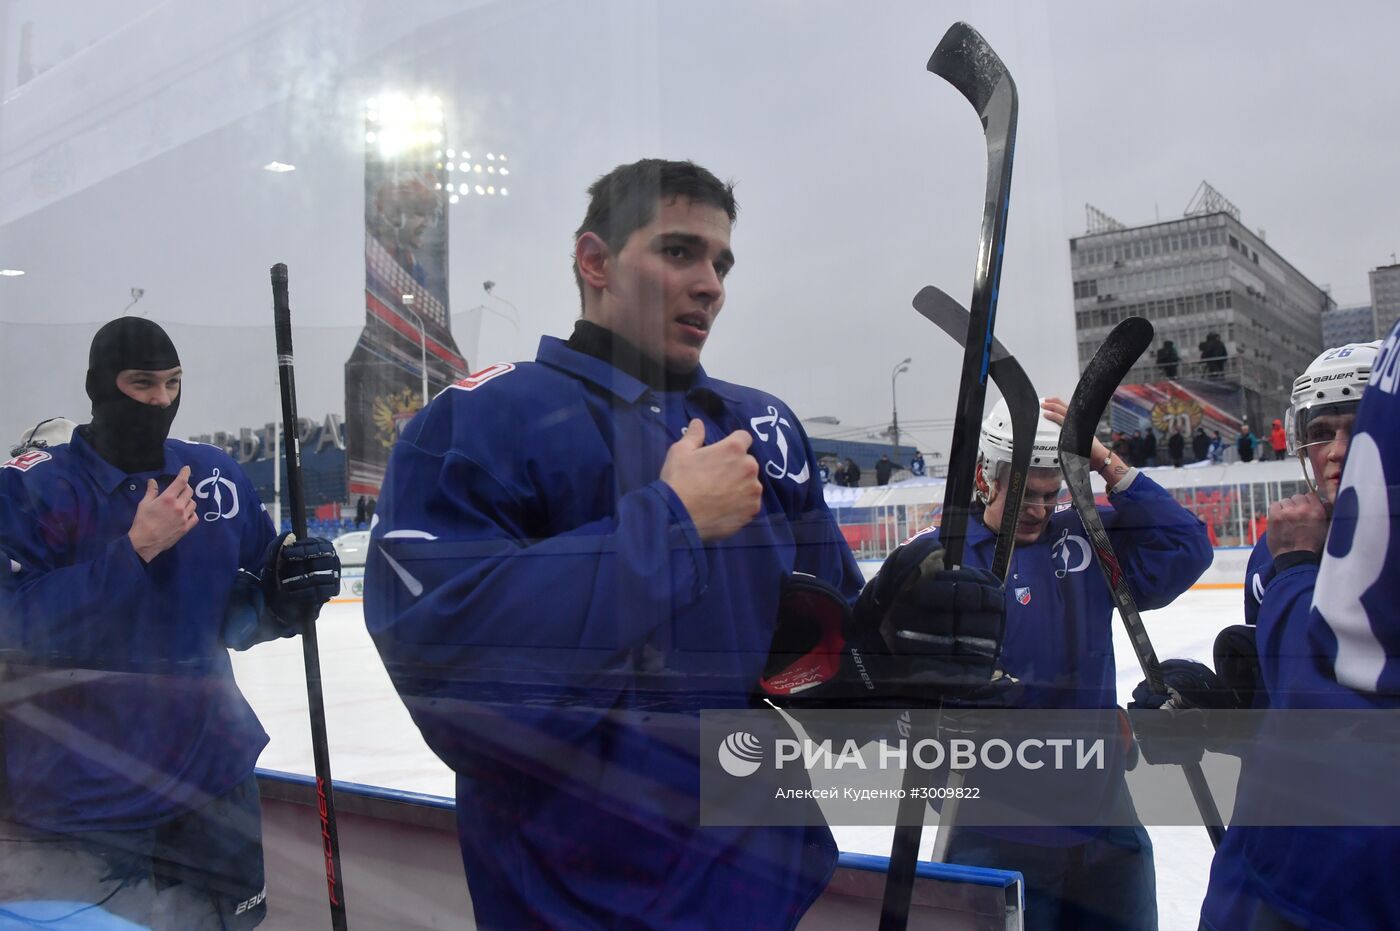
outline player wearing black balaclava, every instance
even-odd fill
[[[5,839],[0,902],[71,900],[96,922],[102,910],[157,931],[247,931],[262,921],[266,908],[257,783],[252,771],[267,737],[233,677],[229,651],[302,631],[339,587],[339,562],[329,541],[278,534],[247,475],[222,447],[167,438],[181,398],[181,361],[167,333],[147,319],[124,317],[103,326],[93,339],[86,382],[93,418],[65,443],[27,446],[0,468],[0,573],[0,654],[8,663],[6,686],[24,699],[0,704],[0,768],[10,784],[0,798],[0,834]]]
[[[158,324],[144,318],[121,317],[103,326],[94,337],[91,347],[85,389],[92,402],[92,421],[79,428],[83,436],[103,459],[128,473],[159,470],[164,464],[164,444],[179,407],[180,397],[178,392],[169,406],[142,402],[124,392],[117,384],[118,373],[128,370],[166,372],[180,367],[179,356],[170,338]]]

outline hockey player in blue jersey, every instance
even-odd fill
[[[1092,547],[1074,510],[1056,507],[1062,484],[1057,445],[1066,407],[1060,399],[1043,401],[1006,592],[1006,633],[999,665],[1021,683],[1020,708],[1115,709],[1116,675],[1112,638],[1114,604],[1108,587],[1092,563]],[[1102,797],[1116,827],[1011,828],[970,826],[954,828],[946,851],[949,862],[1018,870],[1026,879],[1026,927],[1032,929],[1155,929],[1157,925],[1154,866],[1150,839],[1138,821],[1123,778],[1121,756]],[[1210,564],[1212,552],[1204,525],[1156,483],[1095,440],[1090,462],[1109,488],[1109,506],[1099,509],[1137,603],[1144,608],[1162,607],[1187,590]],[[979,504],[970,523],[965,560],[971,566],[989,566],[1006,500],[1005,490],[1012,448],[1009,410],[1003,400],[988,414],[981,433],[976,488]]]
[[[459,839],[477,923],[480,928],[791,928],[820,892],[834,868],[836,850],[827,827],[700,827],[697,710],[748,707],[765,672],[779,614],[814,584],[847,608],[861,590],[862,577],[823,499],[812,448],[793,411],[769,393],[712,378],[698,363],[724,301],[736,209],[731,188],[697,165],[651,159],[619,167],[596,182],[575,246],[574,269],[584,311],[569,340],[544,337],[535,362],[493,365],[447,388],[408,425],[391,453],[367,560],[366,621],[396,687],[429,745],[456,772]],[[876,628],[897,610],[906,624],[955,642],[965,623],[986,633],[959,644],[951,660],[989,679],[1002,617],[1000,590],[985,573],[912,572],[937,546],[930,538],[900,552],[900,586],[887,579],[882,591],[918,594],[867,599],[855,616]],[[875,678],[892,663],[865,665]]]
[[[1384,343],[1352,344],[1323,352],[1295,382],[1289,415],[1289,449],[1299,457],[1311,492],[1278,502],[1271,508],[1268,533],[1251,558],[1246,598],[1255,598],[1257,660],[1263,692],[1255,706],[1279,709],[1400,707],[1400,678],[1396,674],[1400,631],[1394,606],[1400,595],[1400,546],[1395,491],[1400,486],[1397,390],[1400,386],[1400,338],[1394,330]],[[1237,816],[1244,822],[1229,829],[1212,863],[1210,883],[1202,911],[1202,927],[1214,931],[1303,928],[1336,929],[1400,927],[1400,902],[1389,879],[1400,856],[1400,827],[1252,826],[1250,812],[1281,807],[1271,793],[1278,774],[1266,733],[1245,755],[1238,788]],[[1339,770],[1329,780],[1329,790],[1345,799],[1349,774]]]
[[[147,319],[123,317],[100,328],[92,343],[87,381],[93,417],[67,441],[27,449],[0,466],[0,773],[6,774],[0,900],[58,900],[94,904],[157,929],[253,928],[265,915],[259,800],[252,767],[268,738],[235,684],[227,650],[294,633],[338,587],[338,559],[326,540],[292,543],[277,534],[247,477],[221,448],[166,439],[181,398],[183,375],[176,349],[163,329]]]
[[[1295,379],[1285,420],[1287,451],[1297,458],[1310,491],[1273,502],[1269,510],[1268,531],[1257,540],[1248,560],[1244,588],[1244,625],[1227,626],[1217,637],[1214,648],[1215,670],[1193,660],[1168,660],[1163,669],[1166,684],[1178,693],[1170,700],[1176,708],[1204,704],[1219,708],[1268,709],[1268,683],[1276,679],[1279,657],[1285,653],[1302,654],[1302,624],[1283,625],[1278,610],[1263,614],[1260,609],[1276,577],[1287,576],[1273,597],[1277,603],[1292,599],[1310,600],[1313,572],[1289,572],[1296,567],[1315,567],[1320,561],[1347,453],[1353,422],[1381,343],[1375,342],[1346,344],[1323,352]],[[1169,697],[1151,694],[1145,680],[1134,690],[1134,707],[1157,707]],[[1145,744],[1151,735],[1140,734]]]

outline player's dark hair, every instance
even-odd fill
[[[736,218],[738,209],[731,183],[722,182],[708,170],[689,161],[645,159],[633,163],[619,166],[596,180],[589,188],[590,202],[582,223],[575,233],[575,241],[585,233],[593,233],[601,238],[614,253],[622,249],[633,232],[651,222],[661,204],[679,198],[719,208],[725,212],[732,224]],[[576,266],[573,272],[582,298],[583,282]]]

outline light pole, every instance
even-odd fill
[[[492,280],[485,280],[483,284],[483,289],[488,296],[506,305],[512,311],[512,316],[508,316],[499,312],[497,314],[510,322],[515,330],[517,342],[520,336],[519,313],[514,304],[494,293],[494,288],[497,284]],[[515,349],[518,353],[518,344]]]
[[[420,337],[420,348],[422,405],[425,409],[429,402],[429,388],[428,371],[426,359],[426,334],[423,318],[411,306],[414,299],[414,294],[403,294],[402,299],[402,307],[413,315],[418,326]]]
[[[892,424],[891,428],[892,448],[892,459],[898,460],[899,434],[900,436],[897,414],[897,401],[895,389],[895,383],[898,375],[907,371],[912,360],[911,356],[907,357],[893,368],[891,378],[892,408]]]

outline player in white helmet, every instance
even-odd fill
[[[1050,514],[1057,504],[1063,481],[1059,463],[1058,442],[1065,406],[1059,399],[1041,399],[1044,412],[1038,421],[1030,462],[1030,471],[1016,535],[1018,544],[1034,543],[1041,535]],[[1012,459],[1012,427],[1009,409],[1004,399],[998,401],[983,422],[979,440],[979,454],[974,493],[986,510],[984,517],[986,526],[994,530],[1000,526],[1005,502],[1005,483]],[[1108,466],[1108,450],[1096,441],[1095,462]]]
[[[1331,504],[1336,495],[1355,417],[1380,346],[1377,341],[1347,344],[1324,351],[1294,381],[1290,406],[1285,415],[1288,453],[1297,456],[1311,492],[1282,499],[1270,506],[1268,530],[1256,544],[1248,565],[1245,590],[1245,623],[1255,626],[1266,588],[1277,575],[1300,562],[1318,563],[1327,534]]]
[[[998,665],[1018,682],[1018,707],[1054,709],[1116,709],[1116,677],[1112,636],[1114,603],[1109,589],[1092,562],[1092,546],[1073,508],[1056,508],[1063,484],[1057,445],[1067,405],[1057,397],[1042,400],[1006,591],[1005,635]],[[1026,883],[1028,929],[1156,929],[1157,921],[1152,844],[1138,820],[1122,774],[1122,755],[1104,769],[1100,790],[1081,794],[1092,803],[1076,810],[1111,827],[955,827],[947,850],[950,862],[1021,871]],[[1161,487],[1094,440],[1090,462],[1109,488],[1109,506],[1099,509],[1130,587],[1142,608],[1162,607],[1191,586],[1212,560],[1206,528]],[[1004,511],[1013,442],[1008,406],[1000,401],[983,422],[975,484],[976,501],[969,524],[963,564],[976,568],[990,568]]]
[[[1227,628],[1216,641],[1216,663],[1225,686],[1239,694],[1252,688],[1251,705],[1256,708],[1281,706],[1296,678],[1285,673],[1316,651],[1307,634],[1307,619],[1357,414],[1381,345],[1378,341],[1335,346],[1318,356],[1295,381],[1285,419],[1288,452],[1298,457],[1310,492],[1281,499],[1270,506],[1267,531],[1256,544],[1246,572],[1245,607],[1247,627]],[[1248,828],[1228,831],[1212,865],[1211,882],[1203,909],[1203,927],[1223,929],[1239,919],[1252,921],[1261,903],[1252,885],[1249,847],[1257,846],[1268,832],[1287,838],[1287,828]],[[1246,757],[1238,791],[1248,795],[1254,778],[1267,778]],[[1242,683],[1238,668],[1252,671],[1255,681]]]

